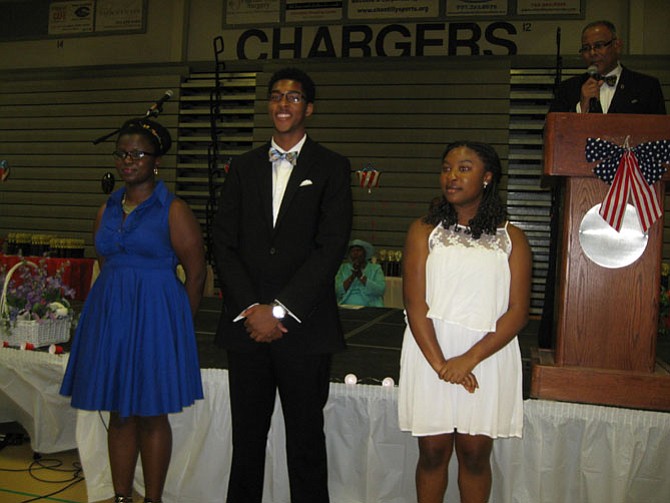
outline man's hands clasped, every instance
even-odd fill
[[[251,338],[260,343],[269,343],[280,338],[288,331],[281,321],[276,318],[272,315],[272,306],[265,304],[259,304],[251,307],[242,313],[245,318],[244,324],[247,332]]]

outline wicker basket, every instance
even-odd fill
[[[31,344],[35,347],[47,346],[69,341],[72,321],[71,317],[54,320],[35,321],[31,320],[17,320],[8,324],[9,310],[6,301],[6,296],[9,283],[14,271],[23,265],[36,268],[36,264],[26,261],[21,261],[14,265],[7,273],[0,298],[0,341],[7,342],[13,346],[18,346],[24,343]]]

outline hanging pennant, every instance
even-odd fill
[[[380,172],[374,168],[371,164],[367,164],[364,169],[356,171],[360,187],[369,189],[367,190],[370,195],[372,187],[377,188],[379,185]]]
[[[5,160],[1,160],[0,163],[0,182],[5,182],[9,176],[10,170],[8,162]]]
[[[225,174],[227,175],[229,172],[231,165],[232,161],[232,157],[228,157],[223,165],[223,169]]]

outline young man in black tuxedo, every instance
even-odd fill
[[[653,77],[629,70],[619,63],[623,41],[617,35],[616,28],[611,22],[602,20],[590,23],[583,29],[580,53],[587,67],[593,71],[571,78],[561,83],[549,111],[554,112],[650,114],[666,114],[665,102],[659,80]]]
[[[352,204],[349,160],[317,143],[306,134],[305,121],[314,111],[315,86],[311,78],[299,69],[285,68],[272,75],[268,87],[268,109],[274,128],[271,141],[234,159],[227,177],[212,230],[217,267],[223,295],[224,305],[216,337],[228,351],[233,440],[233,455],[227,503],[260,503],[262,498],[266,442],[277,389],[280,397],[285,422],[287,458],[292,503],[324,503],[329,501],[323,411],[328,397],[331,355],[345,347],[335,296],[334,277],[345,254],[351,228]]]

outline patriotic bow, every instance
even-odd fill
[[[593,170],[596,176],[611,186],[600,208],[600,215],[618,232],[621,228],[627,203],[630,197],[636,209],[643,232],[647,231],[662,214],[661,208],[652,185],[660,179],[667,169],[661,165],[670,162],[670,140],[660,140],[643,143],[633,148],[628,148],[628,138],[623,147],[599,138],[587,138],[585,154],[588,162],[600,161]]]

